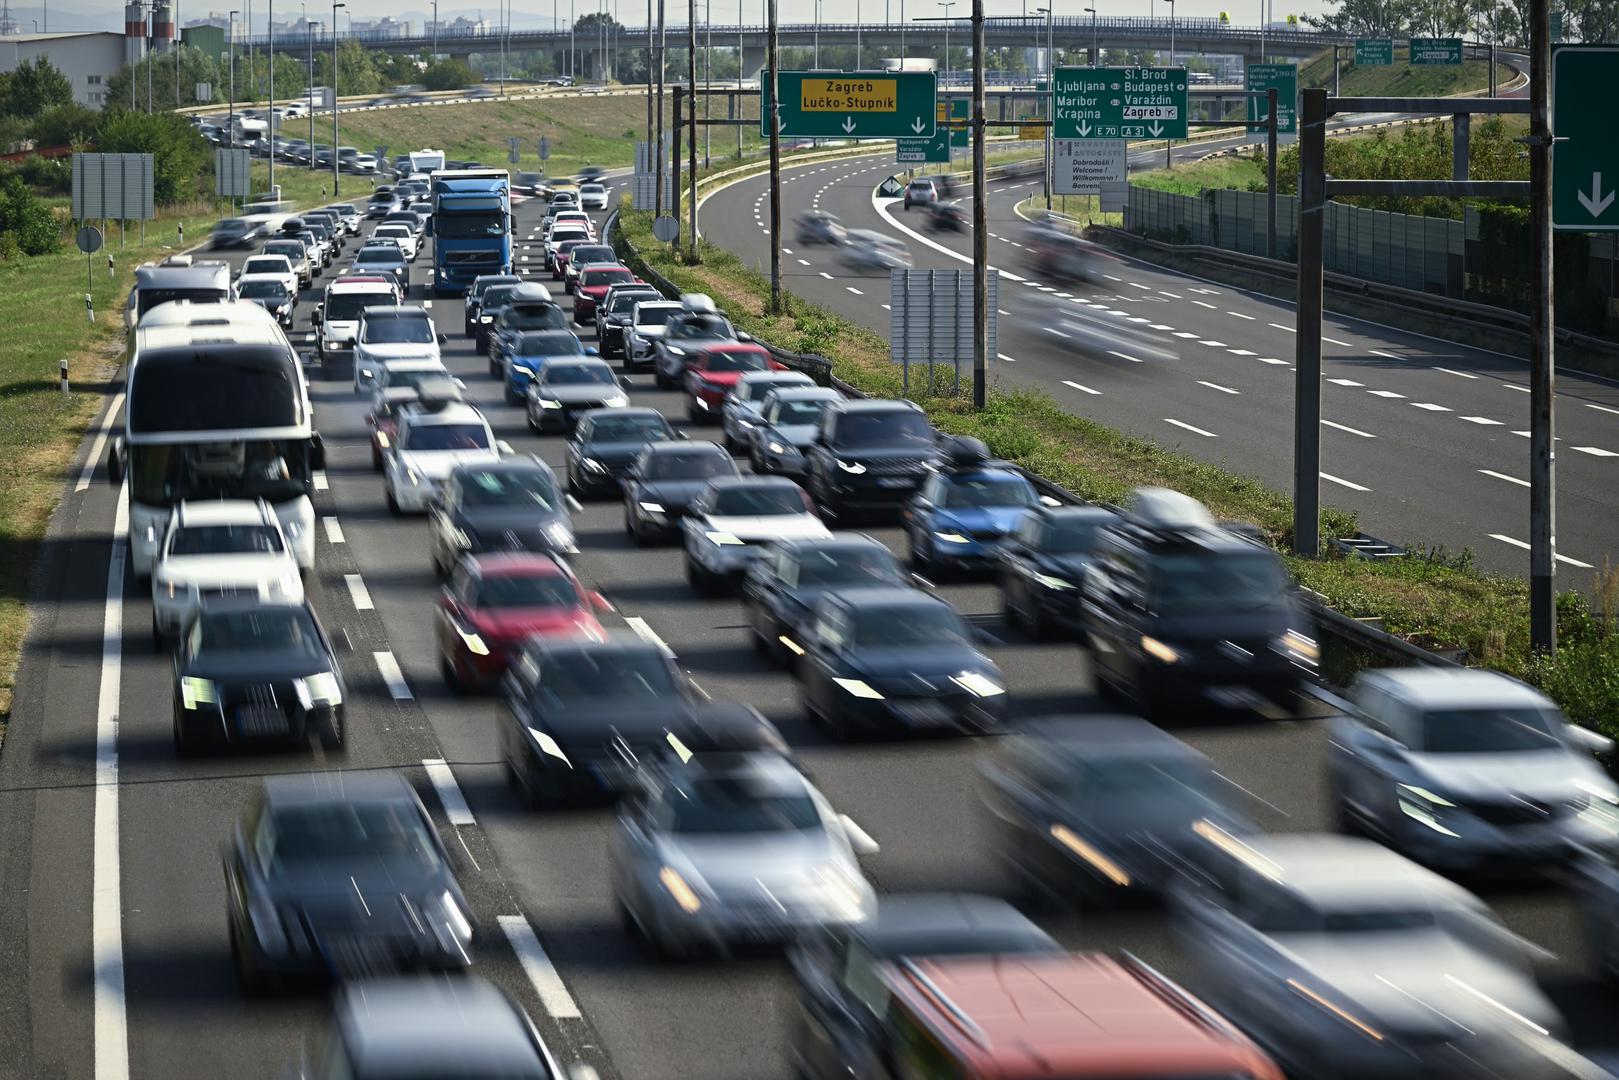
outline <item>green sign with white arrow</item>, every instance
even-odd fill
[[[1615,140],[1613,114],[1609,104],[1615,80],[1619,80],[1619,46],[1563,46],[1552,51],[1552,94],[1553,166],[1552,221],[1554,229],[1579,232],[1619,232],[1619,140]]]
[[[1055,70],[1053,101],[1053,139],[1186,139],[1188,129],[1188,79],[1185,67],[1060,67]]]
[[[1355,66],[1391,66],[1393,62],[1393,40],[1388,38],[1369,38],[1367,39],[1357,39],[1354,46],[1353,62]]]
[[[779,135],[789,138],[885,139],[902,138],[931,138],[935,132],[936,75],[932,72],[862,72],[844,73],[779,71],[777,75],[781,91]],[[771,103],[771,88],[767,76],[762,84],[761,135],[767,137]]]
[[[1411,37],[1409,41],[1409,63],[1413,66],[1455,66],[1463,63],[1463,41],[1458,38],[1427,38]]]

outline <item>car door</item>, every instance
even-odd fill
[[[459,503],[459,484],[453,475],[447,478],[439,496],[430,506],[428,520],[429,529],[430,557],[436,567],[453,568],[459,548],[450,541],[454,515]]]
[[[798,987],[792,1037],[795,1049],[809,1077],[823,1078],[867,1075],[850,1069],[854,1061],[845,1051],[858,1041],[859,1028],[853,1011],[838,980],[838,973],[844,969],[849,943],[847,932],[822,927],[809,933],[789,952],[789,961]]]
[[[1361,707],[1348,718],[1352,741],[1346,742],[1346,801],[1378,829],[1387,832],[1395,828],[1399,816],[1397,785],[1406,778],[1409,735],[1397,702],[1380,691],[1361,695]]]
[[[920,486],[905,510],[905,518],[911,533],[913,550],[927,543],[929,531],[932,527],[933,511],[944,496],[945,480],[940,474],[933,474]]]
[[[614,843],[610,853],[610,878],[614,895],[627,901],[634,911],[645,920],[648,916],[644,878],[656,873],[655,869],[647,871],[656,861],[654,806],[656,799],[648,791],[631,791],[620,800]]]
[[[813,619],[804,640],[799,643],[805,651],[800,663],[806,698],[813,711],[825,716],[834,704],[830,697],[835,686],[832,680],[842,674],[842,654],[845,618],[841,610],[834,606],[821,609]]]
[[[1031,514],[1025,516],[1003,544],[1000,554],[1001,585],[1004,595],[1010,599],[1028,601],[1031,591],[1029,584],[1034,573],[1038,572],[1033,560],[1041,541],[1044,524],[1037,515]]]

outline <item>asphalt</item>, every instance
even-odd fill
[[[611,901],[605,857],[611,809],[534,813],[520,807],[499,767],[492,701],[451,696],[438,678],[428,616],[437,597],[421,520],[390,515],[370,464],[364,410],[342,371],[312,372],[316,420],[329,452],[314,500],[322,520],[308,592],[341,651],[351,694],[350,745],[342,758],[301,753],[227,755],[177,762],[169,744],[169,665],[148,643],[149,601],[127,577],[122,583],[121,688],[115,703],[122,964],[128,1012],[129,1075],[138,1078],[279,1077],[321,1027],[328,1007],[321,992],[269,1001],[245,1001],[232,983],[219,852],[231,824],[264,774],[313,769],[397,769],[413,780],[434,815],[481,927],[474,965],[527,1007],[563,1061],[588,1063],[604,1077],[762,1080],[788,1075],[783,1050],[792,984],[778,958],[654,965],[620,931]],[[102,634],[116,495],[99,468],[79,491],[80,456],[46,541],[32,625],[0,773],[0,989],[0,1077],[97,1077],[93,990],[112,986],[113,970],[95,970],[91,952],[97,690],[109,669]],[[982,834],[978,770],[994,747],[988,738],[832,746],[803,716],[792,679],[752,653],[736,599],[702,600],[683,583],[679,549],[630,547],[617,503],[605,500],[577,509],[578,572],[616,605],[615,622],[661,638],[707,694],[752,703],[780,725],[830,799],[883,845],[867,868],[880,890],[1008,890]],[[1323,733],[1317,709],[1283,721],[1241,716],[1175,728],[1212,757],[1244,807],[1265,828],[1308,831],[1328,824],[1321,793]],[[941,583],[937,590],[993,637],[988,649],[1008,677],[1013,717],[1097,711],[1086,653],[1069,643],[1028,643],[999,619],[996,591],[986,582]],[[1524,886],[1487,894],[1509,925],[1564,959],[1543,965],[1542,976],[1585,1044],[1609,1041],[1615,996],[1586,977],[1572,904],[1556,887]],[[444,357],[504,440],[560,466],[560,438],[532,436],[461,332],[459,299],[433,300],[432,315],[450,339]],[[1188,974],[1155,910],[1037,916],[1073,948],[1131,948],[1175,977]],[[530,927],[562,981],[555,986],[518,963],[502,930]],[[422,762],[445,759],[470,813],[451,822]],[[686,427],[682,400],[636,374],[631,397]],[[390,690],[375,655],[396,657],[409,697]],[[532,201],[517,207],[520,238],[533,234],[540,210]],[[899,529],[877,522],[864,529],[903,554]],[[374,606],[358,610],[348,576],[361,578]],[[295,339],[308,334],[308,302],[300,304]],[[427,263],[414,271],[420,300]]]

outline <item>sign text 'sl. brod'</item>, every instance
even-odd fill
[[[1053,137],[1071,139],[1184,139],[1187,135],[1187,76],[1185,68],[1125,67],[1091,68],[1057,68],[1053,86]]]
[[[837,112],[850,113],[873,112],[893,112],[897,105],[897,85],[894,79],[879,80],[857,79],[807,79],[800,86],[801,110],[807,112]]]

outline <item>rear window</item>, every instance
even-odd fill
[[[197,556],[253,554],[273,554],[283,551],[283,544],[278,531],[269,525],[239,525],[186,526],[175,530],[168,547],[169,556]]]

